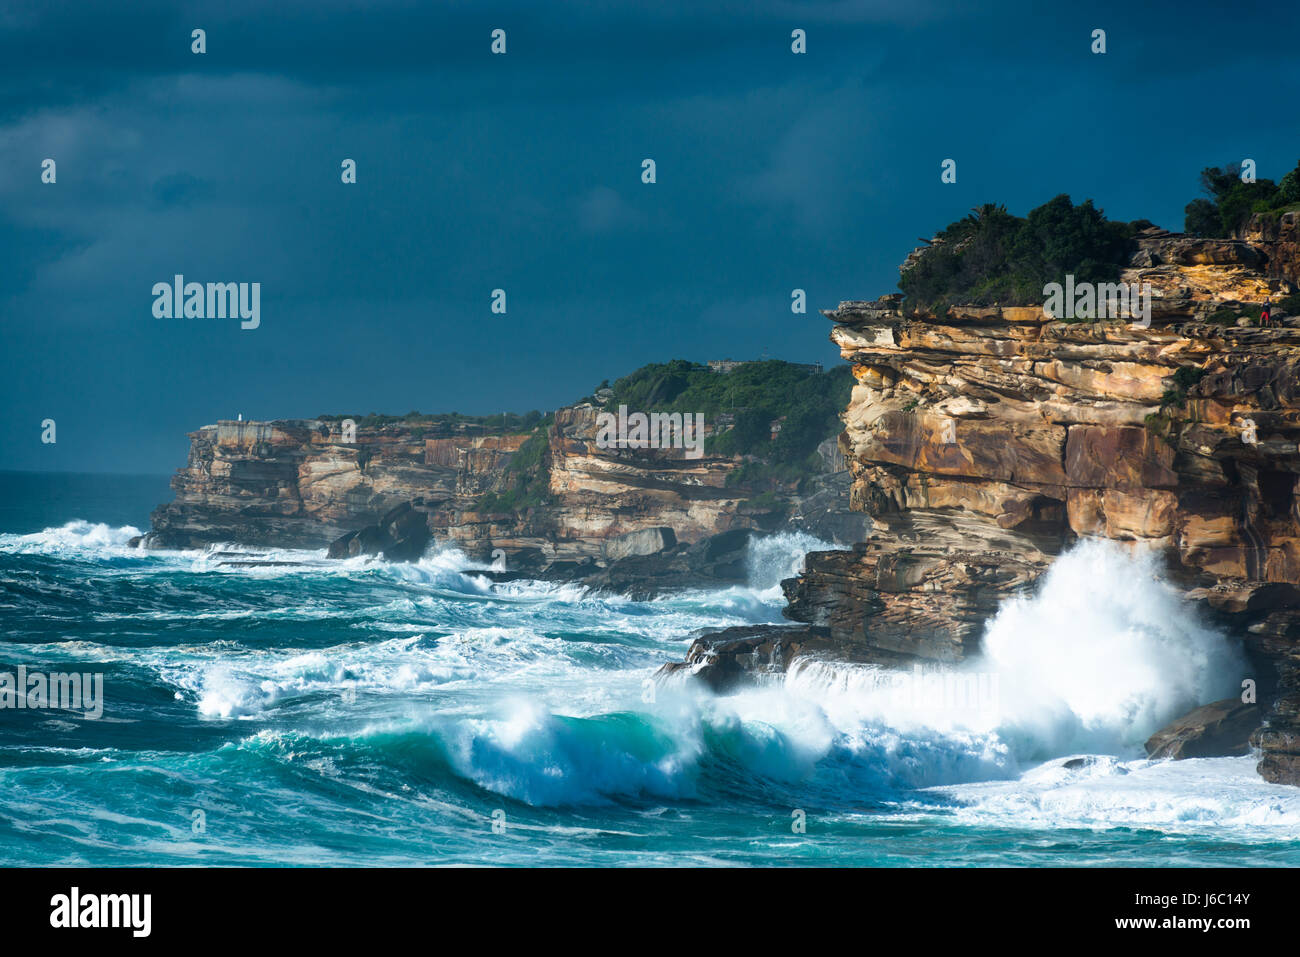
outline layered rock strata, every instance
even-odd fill
[[[1300,783],[1300,519],[1296,488],[1300,462],[1300,322],[1289,318],[1273,329],[1248,325],[1252,307],[1290,292],[1297,260],[1289,221],[1285,237],[1203,241],[1152,229],[1142,234],[1122,281],[1151,284],[1151,325],[1131,321],[1057,322],[1040,307],[956,307],[943,316],[905,311],[900,297],[848,302],[824,314],[835,323],[831,336],[857,378],[839,442],[850,467],[852,507],[871,516],[873,534],[850,550],[809,554],[803,575],[784,583],[790,619],[826,631],[830,657],[894,664],[961,661],[978,650],[985,623],[1007,597],[1025,591],[1066,547],[1086,535],[1158,549],[1171,580],[1229,635],[1242,640],[1251,664],[1249,673],[1266,715],[1253,740],[1262,750],[1261,773],[1270,780]],[[719,635],[691,650],[696,671],[708,672],[710,642],[734,641]]]
[[[478,509],[486,495],[506,491],[519,476],[510,470],[528,435],[490,435],[470,429],[435,434],[406,424],[358,428],[348,442],[337,423],[323,420],[224,421],[193,432],[187,464],[172,478],[175,500],[155,510],[145,544],[161,548],[197,548],[223,542],[269,547],[327,548],[335,558],[377,553],[398,561],[418,558],[429,541],[450,543],[478,560],[503,560],[509,574],[581,579],[641,596],[707,581],[745,581],[744,551],[750,531],[806,530],[829,541],[855,541],[865,536],[866,516],[848,510],[849,472],[833,441],[823,447],[827,473],[805,483],[804,491],[780,485],[758,500],[758,490],[732,480],[744,461],[737,457],[688,457],[682,449],[607,449],[596,446],[596,406],[583,404],[557,410],[538,466],[544,493],[536,504],[490,513]]]

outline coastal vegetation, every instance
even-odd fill
[[[1116,282],[1135,249],[1135,234],[1154,225],[1149,220],[1111,221],[1090,199],[1078,204],[1062,193],[1020,218],[998,204],[984,204],[940,231],[908,259],[899,282],[907,311],[944,316],[952,305],[1029,305],[1043,301],[1045,285],[1073,276],[1076,284]],[[1254,215],[1275,219],[1285,212],[1300,209],[1300,163],[1278,181],[1254,177],[1252,168],[1239,163],[1203,169],[1199,178],[1204,195],[1186,205],[1184,231],[1196,238],[1226,238],[1238,235]],[[1300,312],[1296,302],[1287,314]]]
[[[1275,218],[1288,211],[1300,209],[1300,165],[1283,176],[1280,182],[1265,178],[1248,177],[1249,181],[1242,181],[1242,164],[1236,163],[1217,168],[1205,168],[1200,175],[1201,189],[1206,195],[1191,201],[1185,208],[1185,232],[1193,236],[1207,238],[1226,238],[1236,235],[1256,213]]]
[[[377,428],[400,425],[416,427],[420,430],[436,432],[450,432],[469,428],[489,434],[519,434],[533,431],[546,416],[536,409],[525,413],[506,412],[483,416],[465,415],[458,412],[428,414],[414,411],[401,415],[392,415],[373,412],[365,415],[356,414],[321,415],[317,417],[320,421],[332,422],[350,419],[360,428]]]
[[[547,455],[549,447],[549,431],[554,419],[553,414],[548,414],[535,424],[529,436],[504,468],[502,485],[499,490],[485,494],[475,503],[478,511],[492,513],[516,511],[547,503],[550,499]]]
[[[911,257],[899,282],[909,311],[927,310],[938,316],[945,315],[950,305],[958,303],[974,305],[1026,305],[1042,301],[1045,285],[1063,281],[1071,273],[1077,282],[1114,282],[1133,250],[1135,232],[1152,224],[1146,221],[1127,223],[1112,221],[1090,199],[1076,205],[1067,194],[1060,194],[1022,217],[1009,213],[1003,205],[985,204],[940,231],[927,247]]]
[[[708,366],[681,359],[648,365],[614,382],[604,404],[605,411],[616,411],[621,404],[642,411],[703,413],[714,429],[706,444],[707,453],[720,456],[746,456],[768,465],[792,466],[797,471],[817,471],[807,460],[822,441],[842,430],[839,414],[847,404],[853,381],[848,365],[839,365],[828,370],[777,360],[746,362],[726,372],[716,372]]]
[[[729,475],[728,484],[760,490],[797,486],[804,480],[826,471],[816,447],[843,428],[838,415],[847,404],[854,380],[847,364],[828,369],[776,360],[745,362],[721,371],[682,358],[649,364],[611,383],[604,382],[589,399],[613,414],[622,406],[639,412],[702,413],[711,428],[704,449],[711,456],[744,458],[744,462]],[[502,487],[479,498],[475,508],[484,512],[516,511],[549,502],[548,433],[554,418],[549,415],[535,423],[532,433],[506,467]]]

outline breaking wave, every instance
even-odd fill
[[[1152,764],[1141,757],[1146,736],[1192,706],[1236,693],[1244,667],[1236,644],[1203,623],[1158,576],[1155,557],[1104,543],[1084,543],[1060,558],[1032,593],[1007,601],[985,631],[982,655],[953,669],[895,672],[864,665],[801,660],[780,680],[720,697],[692,684],[656,683],[654,674],[702,633],[736,625],[782,621],[780,581],[800,571],[806,552],[831,547],[807,534],[773,535],[750,543],[748,584],[637,601],[556,582],[492,582],[483,565],[445,547],[408,566],[363,559],[328,561],[321,550],[214,549],[151,553],[126,546],[138,529],[72,522],[34,535],[0,535],[0,585],[7,656],[17,661],[96,663],[106,669],[106,721],[90,729],[61,724],[55,738],[22,738],[71,803],[104,801],[78,755],[113,757],[124,800],[149,805],[158,771],[220,791],[230,805],[259,808],[267,827],[251,825],[229,861],[319,861],[278,823],[285,807],[301,801],[321,823],[346,821],[366,833],[374,859],[408,861],[406,848],[390,844],[393,827],[416,844],[436,829],[438,845],[470,862],[488,852],[463,833],[505,802],[561,860],[593,860],[569,849],[573,831],[670,834],[683,813],[725,828],[727,814],[770,821],[774,809],[817,808],[824,821],[855,829],[865,820],[926,821],[945,827],[1138,826],[1209,834],[1214,824],[1280,834],[1300,823],[1300,799],[1257,778],[1251,758]],[[70,859],[134,861],[95,850],[124,843],[106,815],[96,815],[83,840],[32,827],[51,841],[74,840]],[[0,814],[13,802],[42,803],[21,765],[0,770]],[[526,809],[573,809],[587,824],[557,829]],[[138,853],[184,855],[186,844],[154,843]],[[388,823],[368,832],[346,801]],[[333,847],[338,824],[319,838]]]

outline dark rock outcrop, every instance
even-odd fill
[[[390,561],[415,561],[422,557],[432,537],[425,514],[416,508],[423,502],[417,499],[415,503],[404,503],[386,513],[377,523],[343,535],[330,544],[327,557],[336,559],[368,555],[380,555]]]
[[[1182,759],[1186,758],[1232,756],[1248,754],[1251,748],[1250,741],[1251,735],[1260,725],[1262,715],[1257,704],[1245,704],[1235,697],[1198,707],[1152,735],[1145,744],[1146,753],[1151,759],[1166,758]]]
[[[1266,252],[1267,258],[1263,268],[1267,276],[1285,279],[1300,287],[1300,218],[1295,210],[1279,214],[1254,214],[1240,233],[1240,237]]]
[[[684,661],[665,664],[655,677],[691,676],[703,682],[715,692],[726,692],[751,684],[765,676],[779,676],[797,658],[821,655],[841,657],[844,650],[834,642],[827,628],[757,625],[734,627],[699,638],[690,647]]]
[[[543,577],[576,579],[594,589],[614,592],[638,599],[648,599],[683,589],[746,583],[749,578],[749,544],[758,532],[744,528],[729,530],[691,544],[679,543],[651,554],[632,554],[601,567],[591,565],[584,568],[548,569]]]

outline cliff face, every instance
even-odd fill
[[[598,407],[585,404],[558,410],[547,440],[549,502],[518,518],[512,513],[483,514],[473,510],[474,490],[463,502],[464,508],[446,513],[446,537],[474,554],[496,547],[536,561],[578,563],[602,560],[606,541],[652,527],[672,527],[678,541],[689,543],[736,527],[769,527],[783,519],[776,511],[748,508],[748,491],[728,486],[728,477],[742,463],[732,458],[688,458],[678,449],[600,449],[596,444]]]
[[[355,444],[345,443],[338,424],[313,420],[284,420],[270,422],[224,421],[189,434],[191,445],[187,463],[171,480],[177,499],[154,510],[148,544],[155,547],[198,547],[217,542],[236,542],[260,546],[318,548],[356,527],[375,521],[397,505],[419,498],[434,507],[455,501],[463,471],[459,463],[449,464],[447,450],[409,428],[357,429]],[[465,437],[460,446],[468,455],[478,437]]]
[[[1251,217],[1246,226],[1240,233],[1241,238],[1267,251],[1264,268],[1269,277],[1285,279],[1294,286],[1300,286],[1300,214],[1293,211],[1276,216],[1257,214]]]
[[[605,565],[610,558],[647,545],[614,547],[610,544],[651,529],[671,529],[657,535],[661,547],[686,546],[731,530],[797,528],[851,541],[863,538],[863,517],[847,514],[848,473],[833,444],[825,448],[828,466],[841,469],[816,480],[803,496],[790,489],[778,489],[760,506],[752,503],[756,491],[727,481],[743,461],[729,457],[688,458],[681,449],[601,449],[596,446],[596,407],[586,404],[557,410],[544,450],[545,500],[525,508],[487,513],[476,508],[486,493],[503,491],[512,480],[511,465],[529,436],[480,434],[471,429],[435,434],[404,424],[357,429],[354,443],[344,442],[338,423],[325,421],[221,422],[192,432],[188,461],[172,480],[176,500],[155,510],[146,543],[152,547],[199,547],[224,541],[263,546],[322,548],[408,504],[422,515],[434,539],[451,542],[479,559],[503,549],[511,569],[533,572]]]
[[[1300,588],[1300,511],[1295,493],[1300,457],[1300,319],[1271,329],[1206,323],[1209,315],[1282,294],[1294,269],[1294,247],[1282,240],[1196,240],[1149,230],[1123,280],[1152,283],[1152,321],[1148,329],[1126,321],[1064,322],[1044,318],[1042,307],[954,309],[946,318],[904,316],[898,296],[874,302],[846,302],[825,314],[836,323],[832,335],[857,378],[840,443],[851,467],[851,504],[872,516],[871,540],[848,551],[811,554],[803,577],[787,581],[788,617],[828,631],[843,654],[883,662],[961,659],[976,650],[984,623],[1003,599],[1032,582],[1078,536],[1095,536],[1156,547],[1166,556],[1170,576],[1231,634],[1244,638],[1269,718],[1255,740],[1265,750],[1260,770],[1270,780],[1300,782]]]

